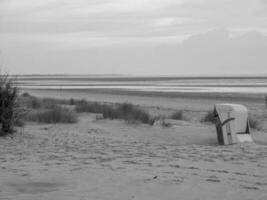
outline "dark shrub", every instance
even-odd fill
[[[71,98],[69,101],[69,105],[75,105],[75,100]]]
[[[183,120],[184,118],[183,111],[178,111],[174,113],[170,116],[171,119],[178,120]]]
[[[216,121],[214,116],[214,112],[212,111],[208,111],[201,121],[202,122],[207,122],[215,124]]]
[[[59,105],[67,105],[70,103],[66,100],[62,99],[44,98],[42,98],[40,99],[41,105],[41,107],[46,109],[50,109],[55,107]]]
[[[125,103],[124,104],[120,104],[115,108],[110,108],[110,107],[104,110],[103,115],[104,118],[118,119],[122,119],[128,121],[137,121],[148,124],[153,125],[154,121],[154,119],[146,112],[135,106],[131,104]]]
[[[30,97],[31,95],[27,92],[24,93],[20,96],[25,97]]]
[[[135,106],[131,104],[126,103],[122,104],[112,105],[104,104],[96,102],[89,102],[85,100],[79,100],[81,101],[76,101],[76,111],[78,112],[82,112],[99,113],[103,114],[103,118],[116,119],[122,119],[127,121],[136,122],[136,121],[153,125],[154,121],[154,119],[146,112]]]
[[[38,109],[41,108],[42,104],[41,102],[38,98],[34,97],[30,98],[30,107],[34,109]]]
[[[63,108],[59,106],[56,106],[51,109],[45,110],[39,110],[29,113],[27,117],[27,120],[36,122],[45,123],[76,123],[78,120],[76,113],[66,108]]]
[[[103,104],[96,102],[89,102],[85,100],[79,100],[81,101],[76,101],[76,111],[78,112],[82,112],[99,113],[103,113],[108,110],[112,109],[112,106],[110,105]]]
[[[168,128],[172,126],[172,124],[167,122],[166,123],[166,119],[162,119],[162,122],[161,120],[160,125],[164,128]]]
[[[249,119],[249,123],[250,127],[257,130],[261,130],[261,128],[259,120],[254,116],[251,116],[250,114]]]
[[[69,105],[69,100],[60,99],[46,98],[40,98],[32,96],[21,96],[20,99],[21,103],[25,105],[27,108],[32,109],[50,109],[56,107],[54,106],[63,105]]]
[[[18,121],[20,116],[19,113],[18,94],[18,90],[13,81],[8,75],[0,75],[0,125],[1,123],[0,132],[0,136],[3,136],[8,134],[13,133],[16,117]]]

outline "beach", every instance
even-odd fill
[[[74,124],[48,124],[28,123],[24,128],[19,128],[15,135],[0,139],[0,158],[1,162],[0,175],[0,199],[16,199],[20,200],[43,199],[132,199],[241,199],[256,199],[263,200],[267,198],[267,135],[264,130],[252,130],[252,137],[256,143],[250,143],[222,146],[218,146],[215,126],[211,124],[201,123],[200,119],[207,111],[212,109],[215,103],[223,102],[227,99],[211,98],[203,96],[193,98],[189,96],[180,97],[147,95],[139,95],[120,93],[96,93],[85,91],[51,90],[24,90],[35,96],[67,99],[71,98],[110,103],[119,103],[124,102],[133,103],[153,114],[169,114],[178,110],[183,110],[188,120],[169,120],[171,127],[164,127],[157,123],[152,126],[144,124],[127,122],[120,120],[101,119],[98,114],[83,113],[79,115],[79,122]],[[257,100],[233,98],[229,95],[227,100],[231,103],[242,103],[248,106],[253,115],[257,115],[264,123],[265,112],[263,103]]]
[[[267,0],[243,1],[183,0],[0,0],[0,200],[267,200],[267,18]]]

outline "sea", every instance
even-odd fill
[[[19,75],[15,79],[19,87],[23,89],[30,89],[71,90],[86,90],[90,89],[99,90],[111,90],[153,92],[161,92],[176,93],[180,92],[189,93],[232,93],[255,94],[267,94],[267,77],[238,77],[230,76],[232,77],[212,76],[201,77],[191,76],[193,77],[185,76],[139,76],[117,75]]]

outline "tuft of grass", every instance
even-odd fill
[[[164,120],[163,118],[160,123],[160,125],[164,128],[169,128],[173,125],[170,123],[166,122],[165,118]]]
[[[212,111],[208,111],[204,117],[202,118],[201,122],[206,122],[215,124],[216,120],[215,122],[214,112]]]
[[[23,93],[20,97],[20,102],[25,105],[26,108],[31,109],[51,109],[55,107],[55,106],[64,105],[70,105],[70,100],[61,99],[45,98],[40,98],[29,95],[27,94],[29,93]]]
[[[104,104],[96,102],[89,102],[85,100],[81,100],[76,102],[76,106],[75,111],[80,112],[101,113],[106,120],[106,118],[113,119],[122,119],[131,122],[139,122],[148,124],[153,125],[154,121],[155,121],[149,114],[138,107],[134,105],[128,103],[112,105]]]
[[[171,119],[178,120],[184,120],[184,115],[183,111],[177,111],[173,113],[170,117]]]
[[[69,101],[69,105],[75,105],[76,102],[72,97]]]
[[[261,130],[261,127],[260,122],[255,116],[251,116],[250,114],[249,118],[249,122],[250,128],[256,129],[257,130]]]
[[[155,120],[146,112],[136,106],[132,105],[133,104],[123,103],[125,104],[120,104],[116,107],[115,108],[109,107],[103,110],[103,116],[104,118],[117,119],[122,119],[127,121],[138,122],[153,125]]]
[[[56,106],[51,109],[45,110],[38,110],[27,114],[27,120],[30,121],[42,123],[75,123],[78,121],[77,114],[73,111],[70,110],[66,108],[63,108],[59,106]]]
[[[85,100],[80,100],[76,102],[76,105],[75,110],[78,112],[84,112],[97,113],[101,113],[105,112],[105,110],[113,109],[112,108],[112,106],[104,104],[103,104],[96,102],[89,102]]]
[[[22,97],[30,97],[31,95],[27,92],[23,92],[25,93],[21,94]]]

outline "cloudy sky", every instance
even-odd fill
[[[0,62],[4,70],[10,73],[46,74],[59,73],[64,74],[68,73],[83,74],[152,74],[178,75],[235,74],[267,74],[267,0],[0,0]]]

